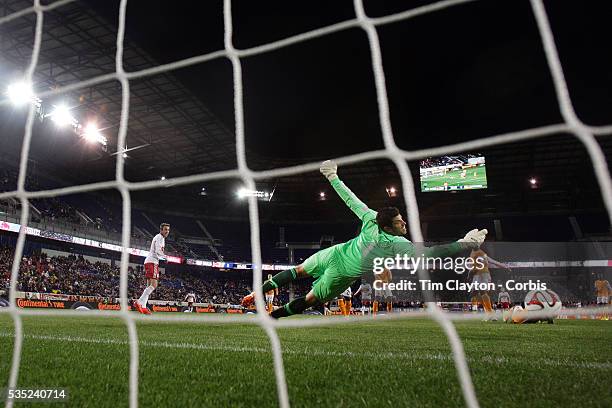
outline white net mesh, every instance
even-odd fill
[[[233,68],[236,147],[238,168],[233,170],[179,177],[163,181],[129,182],[124,179],[124,157],[116,155],[116,175],[113,181],[34,192],[26,191],[25,184],[34,116],[34,106],[29,107],[21,153],[17,190],[0,194],[0,198],[17,197],[22,203],[21,225],[26,226],[29,216],[28,199],[115,188],[121,193],[123,205],[122,244],[124,249],[121,257],[120,280],[121,315],[128,329],[130,350],[129,400],[131,408],[138,407],[138,339],[135,322],[143,317],[128,312],[128,263],[130,242],[131,212],[130,191],[154,188],[164,185],[178,185],[239,176],[247,188],[255,189],[255,180],[292,175],[318,169],[319,163],[314,163],[256,172],[249,169],[246,161],[241,58],[268,52],[297,43],[355,27],[360,27],[367,33],[376,88],[380,125],[384,141],[385,149],[337,158],[338,164],[349,164],[367,160],[384,158],[392,160],[398,168],[402,183],[407,210],[411,237],[414,242],[423,242],[414,187],[407,161],[541,137],[561,132],[571,133],[583,143],[591,159],[608,215],[612,221],[612,184],[605,157],[594,136],[612,134],[612,126],[591,127],[581,122],[574,111],[546,12],[541,0],[531,0],[532,6],[553,80],[564,123],[497,135],[464,143],[414,151],[401,150],[396,144],[392,132],[382,59],[377,27],[472,1],[468,0],[447,0],[399,13],[378,18],[370,18],[366,14],[361,0],[353,0],[356,18],[278,41],[244,50],[235,49],[232,42],[232,23],[231,0],[224,0],[224,50],[194,57],[134,72],[126,72],[123,67],[123,48],[127,0],[122,0],[120,6],[115,72],[63,87],[61,92],[68,92],[111,80],[119,80],[122,88],[122,110],[116,150],[125,146],[129,113],[130,80],[165,72],[219,58],[229,58]],[[276,327],[298,327],[353,323],[365,320],[360,318],[336,320],[332,318],[300,320],[274,321],[266,314],[263,300],[259,296],[256,301],[257,318],[206,316],[147,317],[147,320],[184,321],[203,323],[247,323],[260,325],[269,337],[272,347],[279,403],[284,408],[290,405],[283,364],[281,345],[276,331]],[[16,306],[16,292],[18,275],[26,234],[25,228],[21,228],[16,245],[11,275],[10,306],[0,311],[10,313],[15,325],[15,338],[9,382],[10,389],[17,386],[23,340],[22,315],[45,315],[80,316],[79,312],[23,310]],[[466,405],[477,408],[478,404],[461,341],[451,320],[477,318],[473,316],[444,314],[435,304],[430,304],[427,314],[441,326],[449,341]],[[41,44],[44,14],[50,10],[59,8],[75,0],[61,0],[44,7],[36,0],[33,7],[0,18],[0,25],[31,13],[36,15],[35,39],[30,63],[24,77],[25,81],[32,82]],[[253,288],[260,291],[262,279],[259,222],[257,199],[249,196],[249,213],[254,271]],[[378,318],[382,320],[415,317],[423,317],[421,313],[406,312]],[[117,317],[117,312],[93,311],[91,317]],[[59,91],[50,91],[37,95],[41,98],[52,95]],[[570,314],[590,314],[589,309]],[[12,407],[13,401],[7,398],[6,407]]]

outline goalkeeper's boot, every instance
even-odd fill
[[[246,308],[254,304],[255,300],[255,292],[253,292],[248,295],[242,298],[241,305]]]

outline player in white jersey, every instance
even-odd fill
[[[355,292],[354,297],[361,293],[362,314],[365,314],[366,310],[370,313],[370,307],[372,299],[372,286],[367,282],[361,284],[357,291]]]
[[[350,313],[352,306],[352,290],[350,286],[347,289],[343,291],[338,299],[338,304],[341,311],[342,315],[346,316],[350,315]]]
[[[159,274],[159,260],[165,258],[164,250],[165,246],[165,239],[168,235],[170,231],[170,224],[162,223],[160,226],[160,233],[155,236],[152,241],[149,253],[144,262],[145,275],[147,284],[141,296],[134,304],[135,308],[141,313],[146,314],[151,314],[147,307],[147,303],[150,295],[158,286]]]
[[[511,302],[509,293],[506,291],[502,291],[498,293],[498,301],[501,305],[502,309],[508,309],[510,308],[510,304]]]
[[[184,301],[186,301],[188,304],[188,311],[191,312],[193,311],[193,304],[196,300],[196,297],[194,293],[188,293],[185,298]]]

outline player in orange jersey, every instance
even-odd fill
[[[472,283],[492,283],[491,272],[490,274],[489,265],[510,270],[508,266],[491,258],[479,247],[472,250],[470,254],[474,267],[470,272],[472,279]],[[473,309],[477,309],[479,302],[482,302],[484,310],[488,314],[493,314],[493,309],[489,291],[483,290],[478,290],[471,300]]]
[[[351,312],[352,306],[352,288],[348,287],[338,298],[338,306],[340,310],[342,315],[349,316]]]
[[[597,299],[597,305],[603,307],[609,305],[610,301],[610,296],[612,293],[612,288],[608,280],[603,279],[599,279],[595,281],[595,287]],[[600,320],[608,320],[609,316],[606,312],[600,316]]]
[[[379,304],[384,300],[386,301],[387,309],[388,313],[392,311],[392,305],[393,295],[391,290],[386,286],[384,290],[380,289],[374,289],[374,301],[372,307],[372,314],[377,315],[379,308]],[[377,280],[383,283],[388,283],[392,281],[392,273],[390,269],[384,268],[384,272],[377,276]],[[378,287],[375,283],[374,288]]]

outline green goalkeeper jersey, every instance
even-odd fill
[[[415,257],[415,247],[409,240],[402,236],[391,235],[380,229],[376,221],[377,212],[368,208],[338,177],[330,182],[337,193],[362,222],[361,230],[358,236],[344,243],[338,244],[333,247],[335,253],[340,259],[344,267],[344,273],[350,276],[358,277],[366,273],[372,273],[374,258],[394,258],[398,253],[401,257],[405,254],[410,257]],[[417,254],[430,257],[437,256],[447,256],[462,250],[461,244],[457,242],[451,244],[428,248],[424,248],[423,254]]]

